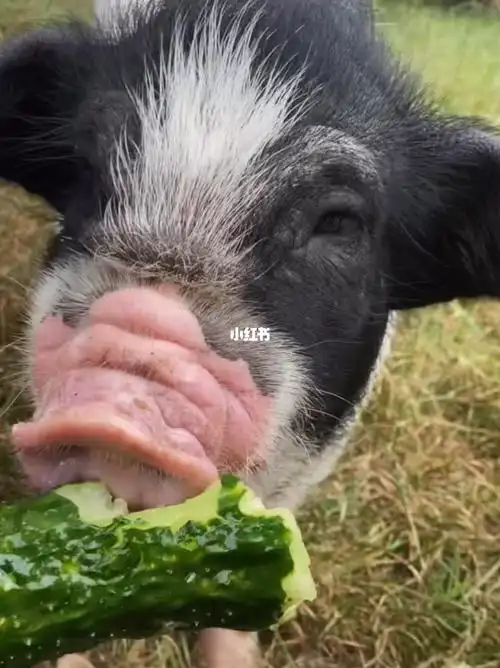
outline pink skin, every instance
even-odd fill
[[[78,328],[72,328],[56,317],[47,317],[36,332],[34,363],[35,414],[31,422],[16,425],[13,430],[13,443],[22,465],[35,488],[46,490],[76,480],[102,480],[115,495],[125,498],[131,507],[152,507],[178,503],[200,492],[223,472],[235,472],[263,467],[266,461],[262,446],[273,400],[262,395],[253,381],[246,362],[224,360],[207,346],[199,323],[173,287],[160,288],[130,288],[107,294],[95,302]],[[234,659],[233,644],[250,657],[246,648],[254,645],[252,637],[231,631],[209,630],[200,637],[206,664],[212,668],[224,668],[227,660]],[[152,470],[161,471],[164,475],[153,475]]]
[[[201,633],[197,654],[194,665],[198,668],[256,668],[260,666],[258,645],[253,634],[217,629],[211,629]],[[57,668],[95,668],[88,660],[78,655],[67,655],[57,662]]]

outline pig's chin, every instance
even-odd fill
[[[21,464],[36,490],[43,493],[66,484],[95,481],[103,483],[114,497],[125,499],[131,511],[178,504],[200,492],[202,488],[185,479],[179,478],[143,464],[126,455],[121,455],[111,449],[105,447],[87,448],[69,446],[45,449],[41,452],[20,454]]]

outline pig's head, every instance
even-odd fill
[[[55,236],[33,294],[26,340],[27,384],[36,410],[32,422],[17,426],[12,440],[31,482],[40,490],[79,480],[101,480],[135,506],[165,505],[197,492],[225,470],[239,474],[270,502],[296,505],[310,487],[328,474],[371,383],[389,329],[392,312],[456,298],[498,294],[500,157],[494,138],[460,119],[443,119],[427,109],[409,79],[398,70],[372,32],[367,13],[335,4],[270,0],[244,13],[235,0],[205,12],[197,1],[185,0],[97,29],[72,26],[39,32],[3,47],[0,59],[0,175],[43,197],[60,214]]]

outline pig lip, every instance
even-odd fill
[[[63,444],[68,444],[89,447],[107,443],[112,444],[114,449],[129,455],[157,469],[171,472],[177,477],[188,480],[191,487],[202,490],[218,477],[217,468],[206,455],[203,447],[196,438],[183,429],[178,430],[189,443],[190,453],[174,448],[164,447],[152,442],[137,426],[134,422],[121,415],[113,415],[103,407],[85,407],[66,410],[62,415],[43,418],[35,423],[22,423],[13,427],[12,432],[13,444],[19,454],[41,454],[45,451]]]

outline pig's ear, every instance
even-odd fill
[[[78,41],[69,38],[68,33],[50,30],[42,30],[25,37],[0,45],[0,178],[20,185],[30,192],[40,196],[59,211],[64,208],[67,194],[74,186],[84,166],[76,151],[72,134],[72,124],[81,98],[82,84],[82,59],[79,55]]]
[[[387,281],[391,308],[400,310],[446,302],[456,298],[500,297],[500,139],[490,132],[469,127],[461,130],[447,128],[440,133],[433,133],[420,148],[414,147],[418,154],[413,162],[408,164],[406,176],[402,172],[395,177],[401,179],[391,205],[391,219],[388,226],[385,247],[388,253],[388,260],[383,272]]]

